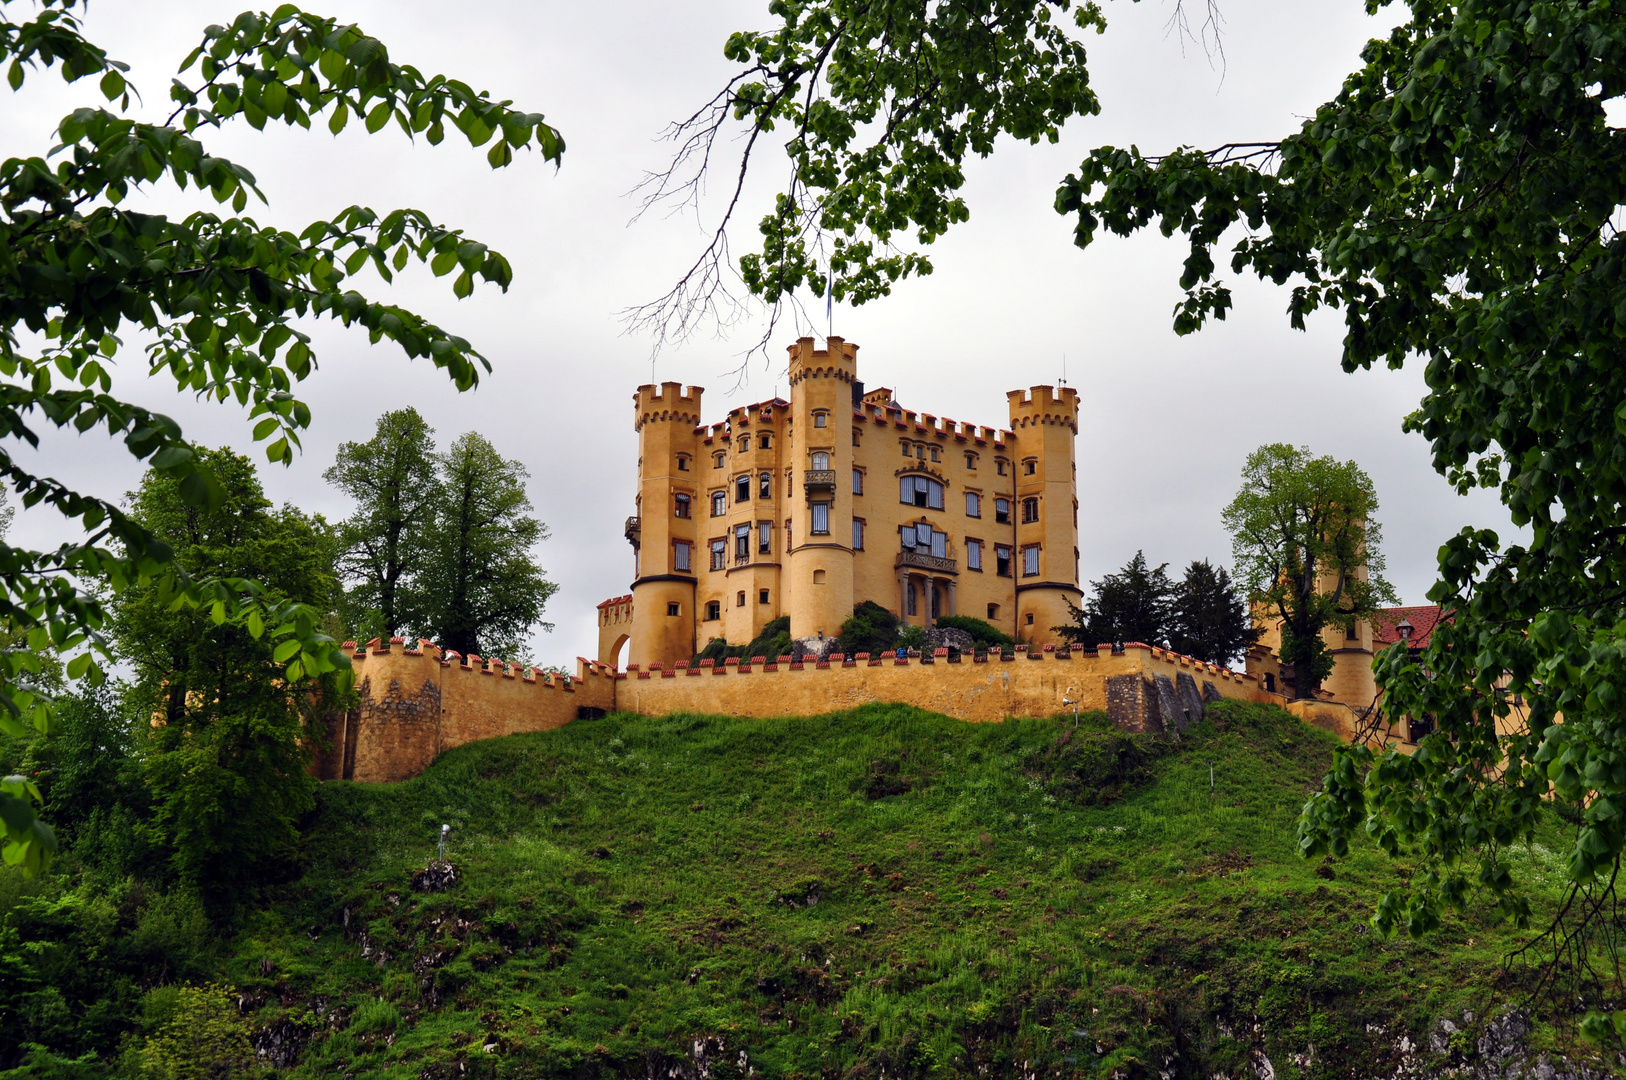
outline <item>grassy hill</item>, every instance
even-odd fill
[[[291,1076],[766,1076],[1258,1076],[1263,1054],[1279,1077],[1388,1075],[1407,1056],[1441,1065],[1473,1055],[1475,1024],[1521,994],[1519,972],[1503,976],[1498,962],[1517,936],[1483,921],[1455,919],[1426,942],[1378,941],[1364,925],[1377,891],[1408,869],[1366,848],[1333,867],[1296,859],[1291,823],[1331,757],[1332,739],[1277,710],[1225,702],[1178,744],[1120,733],[1099,716],[972,726],[902,706],[876,706],[809,720],[618,716],[452,750],[417,780],[393,786],[323,785],[307,873],[208,962],[237,1007],[213,1022],[252,1033]],[[130,1046],[182,1043],[174,988],[151,993]],[[444,822],[461,880],[444,892],[413,891]],[[1430,1052],[1428,1033],[1442,1016],[1470,1029]],[[1556,858],[1539,844],[1524,856],[1557,887]],[[1538,1025],[1538,1048],[1558,1037]]]

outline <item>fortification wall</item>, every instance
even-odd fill
[[[366,782],[391,782],[418,775],[443,751],[476,740],[556,728],[578,718],[584,708],[606,713],[615,709],[616,679],[601,666],[581,659],[577,677],[541,674],[516,664],[444,653],[426,640],[411,649],[399,638],[354,648],[352,660],[360,700],[355,709],[328,718],[328,744],[311,768],[319,779],[350,779]]]
[[[823,663],[791,663],[789,657],[686,666],[616,672],[616,709],[657,715],[680,711],[710,712],[741,716],[814,715],[874,702],[903,702],[970,722],[996,722],[1011,716],[1050,716],[1067,711],[1075,700],[1082,711],[1103,710],[1119,726],[1136,731],[1182,730],[1200,717],[1204,703],[1224,698],[1254,701],[1281,700],[1260,690],[1254,678],[1136,643],[1115,656],[1106,645],[1096,649],[1045,647],[1044,651],[978,659],[967,654],[952,662],[944,649],[934,656],[914,658],[874,657],[835,658]]]

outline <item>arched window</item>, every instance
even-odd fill
[[[710,556],[710,570],[724,570],[726,559],[726,541],[722,539],[711,540],[709,548]]]
[[[813,426],[816,428],[827,428],[828,416],[826,412],[820,411],[813,414]]]
[[[691,497],[687,494],[679,493],[674,496],[674,513],[677,518],[683,519],[687,519],[691,517]]]
[[[821,471],[830,470],[830,455],[825,452],[816,452],[811,455],[811,469]]]
[[[712,493],[710,497],[711,503],[711,516],[715,517],[724,515],[726,511],[726,493],[722,491],[717,491]]]
[[[745,502],[750,500],[751,484],[751,477],[748,475],[742,475],[736,478],[736,487],[735,502],[740,503]]]
[[[772,498],[773,490],[773,477],[771,472],[762,472],[759,476],[759,498],[768,499]]]
[[[900,478],[900,501],[909,505],[939,510],[943,509],[943,488],[941,483],[933,479],[917,475],[906,475]]]
[[[1024,498],[1022,502],[1022,522],[1027,523],[1033,523],[1039,521],[1039,500],[1035,498]]]
[[[930,461],[935,462],[939,462],[940,459],[939,454],[939,447],[933,446],[929,448]]]
[[[737,562],[744,562],[749,561],[751,541],[751,526],[747,524],[742,524],[735,527],[735,557]]]
[[[1023,460],[1023,469],[1024,475],[1035,475],[1037,462],[1035,458],[1028,458]]]
[[[995,505],[995,522],[1001,524],[1010,524],[1010,503],[1008,499],[1000,497],[996,497],[994,501]]]

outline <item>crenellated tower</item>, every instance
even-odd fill
[[[1043,385],[1008,393],[1010,422],[1013,435],[1013,521],[1015,552],[1017,634],[1034,643],[1054,643],[1057,639],[1051,628],[1071,621],[1067,603],[1079,604],[1082,594],[1078,577],[1078,536],[1075,444],[1078,426],[1078,397],[1074,388]]]
[[[702,388],[690,386],[686,395],[678,382],[639,386],[635,395],[635,428],[639,437],[639,484],[637,514],[627,522],[626,534],[635,549],[636,568],[632,592],[635,613],[626,662],[645,665],[689,653],[695,640],[697,562],[702,556],[696,529],[701,499],[697,477]]]
[[[820,350],[812,337],[804,337],[789,347],[790,441],[786,458],[796,493],[789,505],[792,527],[785,569],[792,637],[836,636],[854,606],[853,497],[853,423],[858,347],[832,335]]]

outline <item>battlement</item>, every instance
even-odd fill
[[[964,442],[1001,446],[1014,435],[1011,431],[948,419],[904,409],[894,404],[869,402],[866,394],[866,400],[854,409],[854,417],[863,419],[917,435],[924,435]]]
[[[835,378],[850,382],[856,378],[858,346],[835,336],[826,338],[826,349],[817,349],[813,337],[802,337],[787,349],[789,356],[789,382],[794,387],[806,378]]]
[[[675,382],[662,382],[658,388],[652,384],[640,385],[635,392],[635,407],[637,414],[635,430],[641,429],[645,423],[653,421],[669,421],[696,425],[700,423],[703,387],[689,386],[687,395],[682,393],[682,384]]]
[[[1026,390],[1013,390],[1007,392],[1013,429],[1038,424],[1064,424],[1077,434],[1078,399],[1076,390],[1070,387],[1057,388],[1047,385],[1039,385]]]

